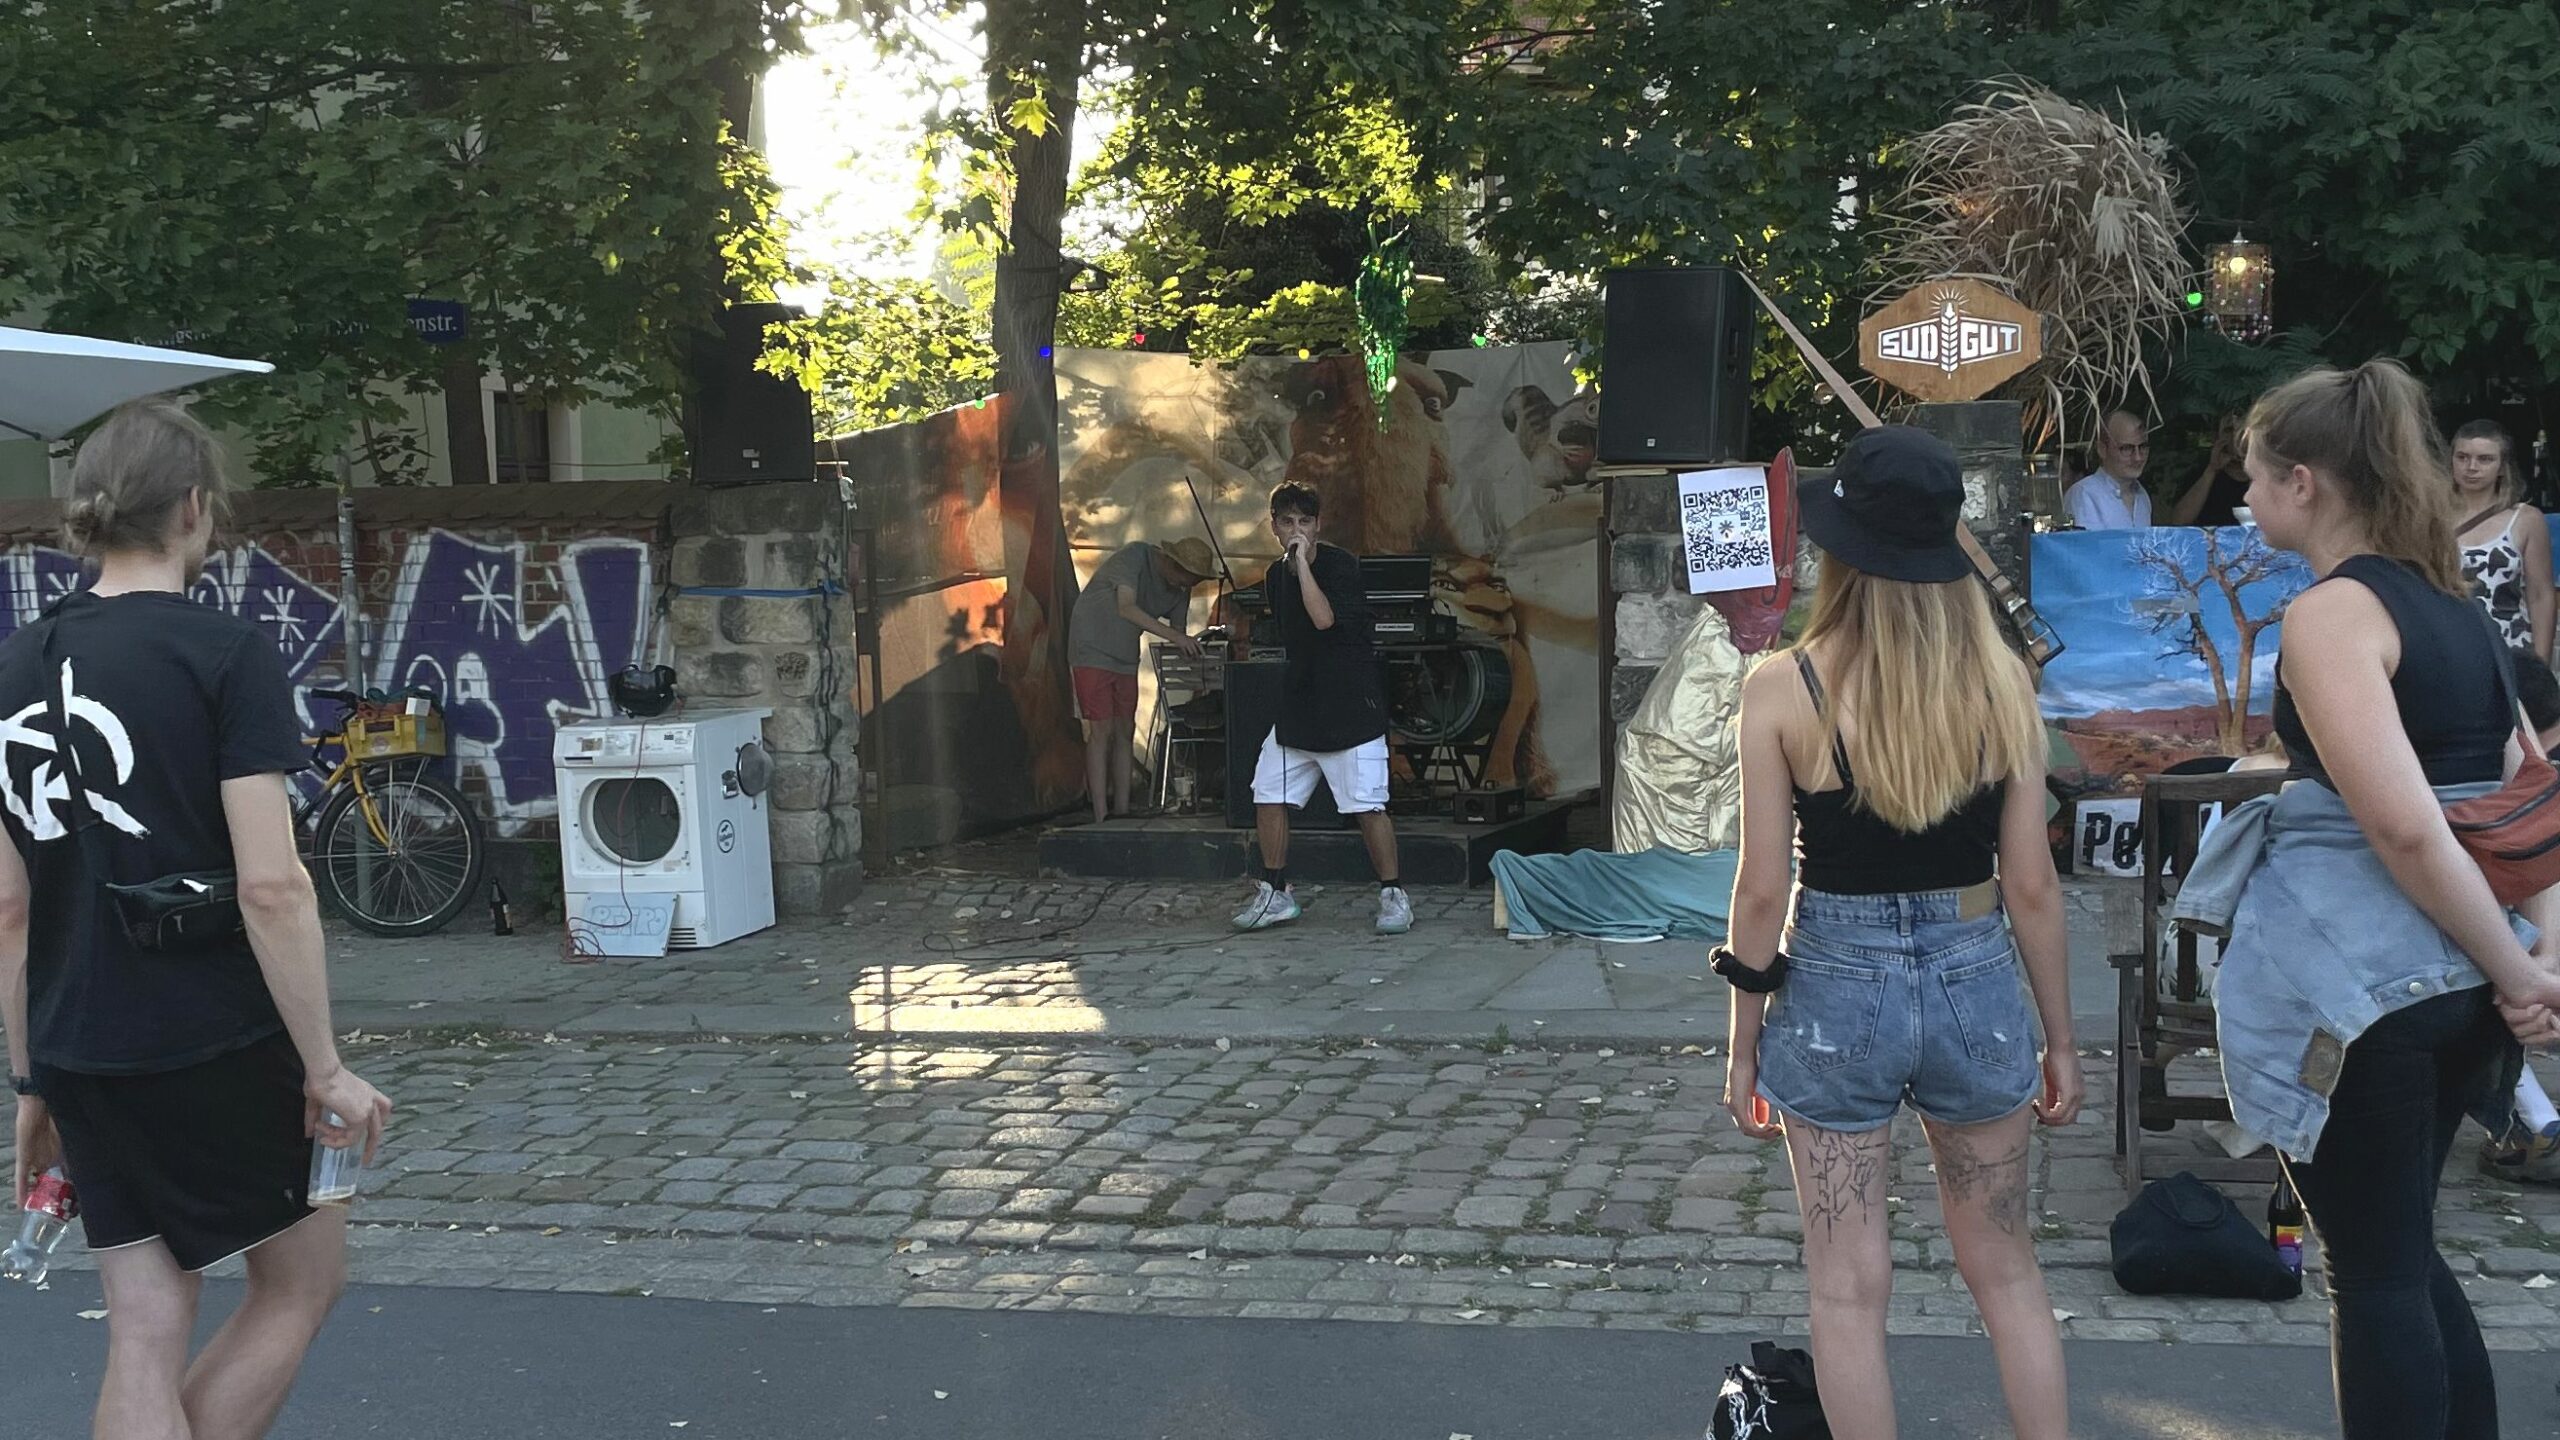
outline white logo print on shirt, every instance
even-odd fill
[[[14,751],[22,746],[52,757],[58,753],[57,738],[29,723],[50,708],[41,700],[0,721],[0,765],[6,765],[7,784],[0,786],[0,799],[37,842],[63,838],[70,830],[56,805],[69,803],[71,780],[49,759],[39,761],[30,772],[23,793],[15,779]],[[132,779],[136,756],[129,734],[123,722],[106,705],[76,691],[71,660],[65,659],[61,668],[63,710],[68,721],[83,724],[105,742],[113,767],[114,784],[120,787]],[[150,831],[118,802],[97,790],[94,783],[85,789],[89,807],[102,821],[131,836],[146,837]]]

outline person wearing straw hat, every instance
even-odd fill
[[[1137,542],[1124,547],[1101,563],[1083,589],[1070,621],[1070,662],[1078,713],[1087,724],[1086,771],[1093,821],[1129,812],[1142,632],[1195,657],[1202,652],[1201,642],[1181,627],[1194,588],[1218,574],[1217,560],[1209,544],[1195,536],[1163,543]]]

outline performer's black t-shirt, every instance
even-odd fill
[[[135,884],[167,875],[235,867],[220,785],[231,778],[296,771],[307,761],[285,667],[273,643],[250,622],[170,592],[133,592],[103,598],[84,592],[60,602],[54,664],[42,654],[47,620],[37,620],[0,644],[0,799],[5,799],[6,833],[26,865],[32,889],[27,981],[32,1058],[57,1069],[95,1073],[142,1073],[183,1068],[277,1033],[283,1024],[247,940],[181,953],[146,953],[130,944],[72,832],[71,786],[79,784],[106,837],[113,883]],[[69,736],[58,733],[46,692],[49,682],[62,685]]]
[[[1359,561],[1347,551],[1320,542],[1311,563],[1312,574],[1334,613],[1335,625],[1318,630],[1309,616],[1294,567],[1284,559],[1274,563],[1264,580],[1271,611],[1288,659],[1276,733],[1283,747],[1316,753],[1350,750],[1387,732],[1384,690]]]

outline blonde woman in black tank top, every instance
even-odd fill
[[[2029,671],[2007,647],[1954,535],[1964,497],[1957,458],[1941,440],[1907,427],[1877,427],[1854,437],[1830,476],[1810,476],[1798,495],[1805,531],[1825,552],[1814,617],[1802,643],[1745,681],[1740,726],[1743,835],[1727,945],[1714,964],[1735,985],[1726,1103],[1745,1133],[1787,1140],[1803,1227],[1814,1355],[1827,1421],[1836,1440],[1890,1440],[1896,1429],[1885,1342],[1892,1274],[1886,1189],[1894,1168],[1890,1124],[1906,1103],[1921,1115],[1936,1162],[1947,1232],[1993,1345],[2019,1440],[2063,1440],[2068,1413],[2061,1344],[2026,1219],[2033,1128],[2074,1119],[2083,1085],[2072,1037],[2061,894],[2045,839],[2044,738]]]

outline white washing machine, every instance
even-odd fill
[[[760,709],[689,709],[662,718],[578,721],[559,727],[554,744],[566,909],[575,937],[582,923],[607,953],[632,953],[612,944],[617,929],[664,930],[667,948],[707,948],[771,926],[775,918],[769,820],[771,763],[762,741],[761,723],[772,711]]]

